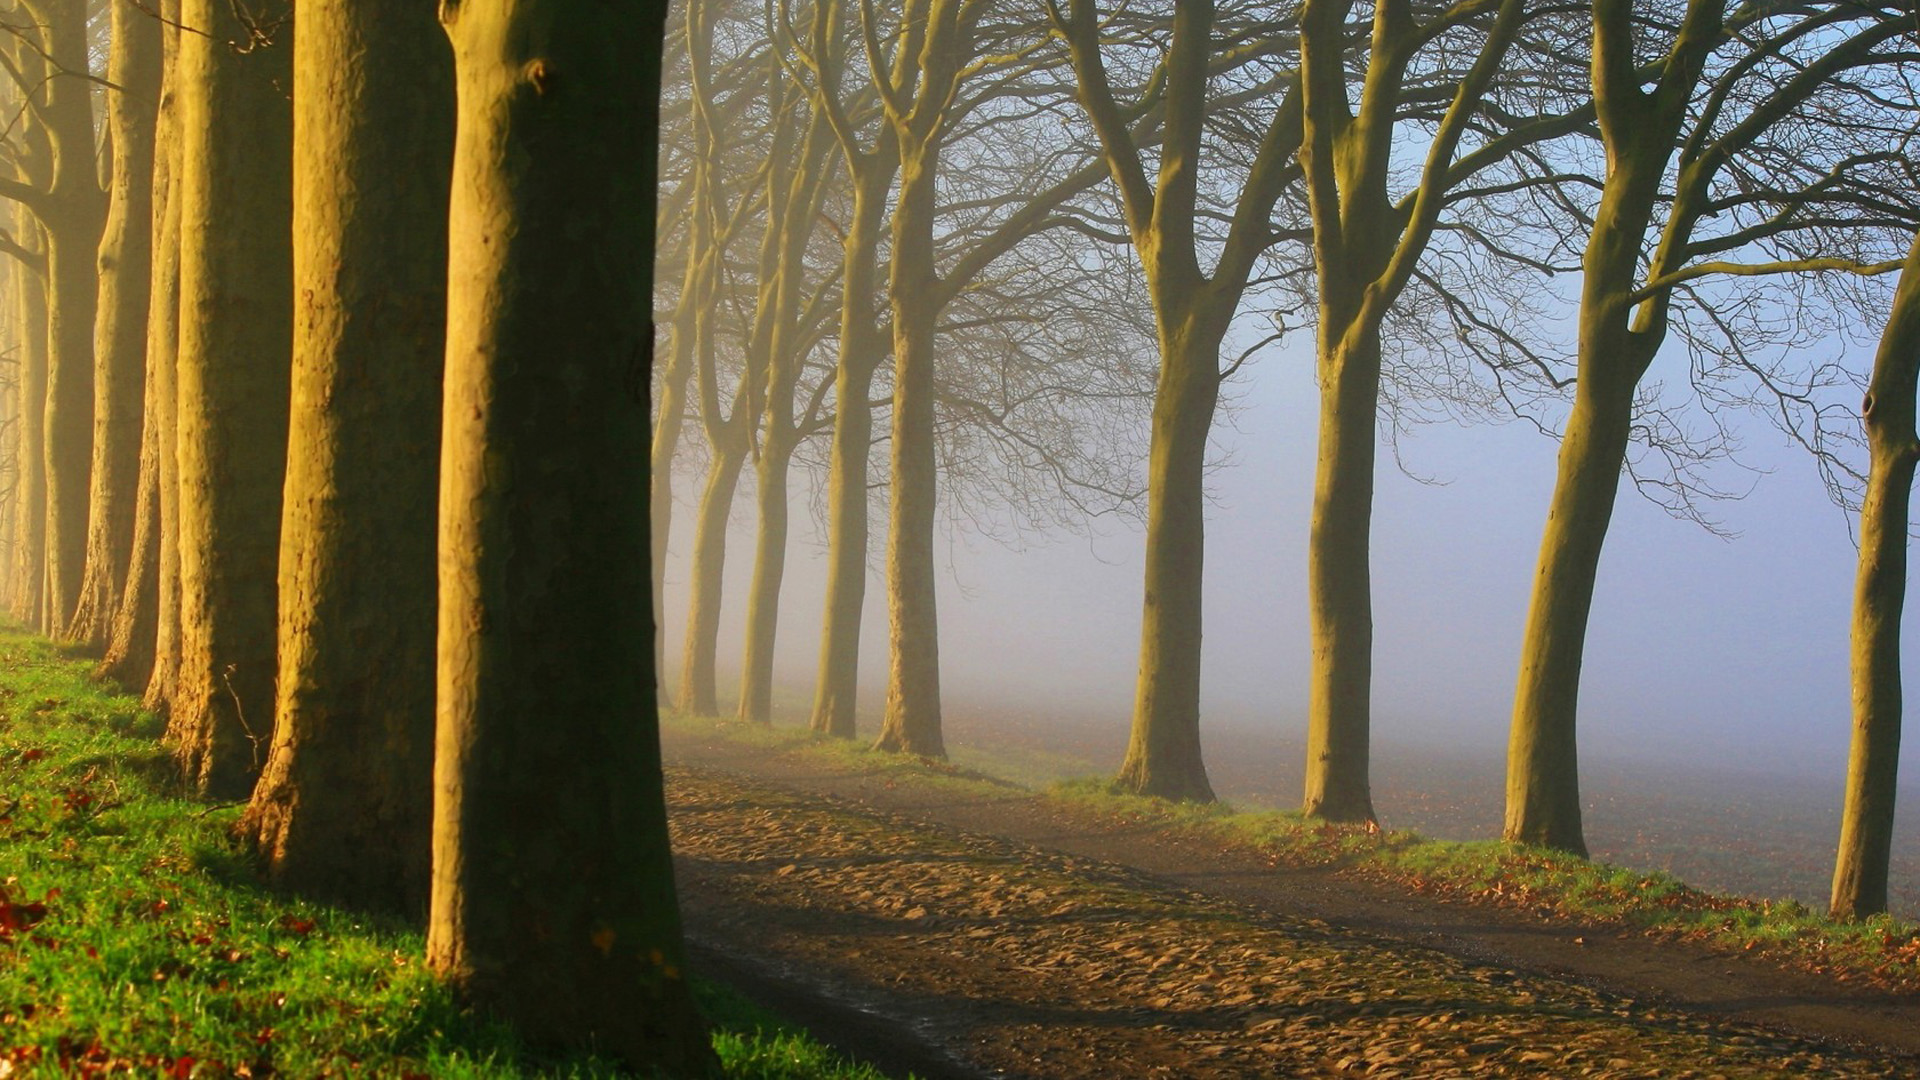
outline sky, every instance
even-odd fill
[[[1599,574],[1581,687],[1581,748],[1591,758],[1831,781],[1837,798],[1849,741],[1847,637],[1855,554],[1846,516],[1829,501],[1811,461],[1757,417],[1741,426],[1752,492],[1714,509],[1732,541],[1673,518],[1623,485]],[[1462,426],[1441,423],[1400,440],[1401,458],[1429,483],[1408,478],[1382,450],[1374,514],[1374,737],[1383,744],[1498,755],[1504,752],[1523,621],[1558,445],[1526,424]],[[1215,438],[1225,462],[1212,476],[1206,552],[1203,732],[1237,727],[1304,739],[1307,692],[1306,552],[1317,413],[1308,341],[1250,363],[1236,378],[1233,420]],[[1018,551],[964,532],[944,544],[940,596],[942,680],[949,711],[971,703],[1008,704],[1126,730],[1137,654],[1143,539],[1137,524],[1107,519],[1089,536],[1034,536]],[[824,547],[798,497],[776,665],[784,697],[807,701],[816,660]],[[721,658],[723,703],[731,698],[752,533],[749,480],[743,483],[730,544]],[[861,720],[872,731],[885,676],[885,605],[878,574],[869,581],[861,678],[875,700]],[[684,610],[690,506],[676,515],[666,601],[669,672],[674,671]],[[1908,739],[1903,778],[1917,780],[1916,742]]]

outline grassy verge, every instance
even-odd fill
[[[621,1072],[594,1056],[551,1057],[519,1043],[508,1029],[460,1009],[424,967],[422,937],[414,927],[301,901],[260,888],[250,862],[227,838],[239,809],[194,802],[175,791],[155,719],[87,677],[89,665],[31,637],[0,632],[0,1077],[124,1074],[177,1077],[614,1077]],[[878,1072],[848,1062],[724,987],[696,986],[715,1028],[713,1040],[727,1077],[880,1079]]]
[[[1761,955],[1783,965],[1850,982],[1862,982],[1904,992],[1920,992],[1920,925],[1884,916],[1858,922],[1838,922],[1797,902],[1737,897],[1697,889],[1661,871],[1647,872],[1494,841],[1458,842],[1430,839],[1411,831],[1332,825],[1287,812],[1240,810],[1228,804],[1185,804],[1117,792],[1107,780],[1085,778],[1044,785],[1043,796],[1079,811],[1160,831],[1258,851],[1274,866],[1334,868],[1436,897],[1526,910],[1587,926],[1615,928],[1700,943],[1716,949]],[[982,795],[1008,796],[1008,781],[997,779],[990,755],[965,766],[874,752],[846,741],[813,739],[804,729],[761,728],[708,718],[668,717],[669,726],[821,757],[844,768],[929,776],[937,783],[971,785]]]

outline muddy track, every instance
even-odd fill
[[[1920,1006],[1678,945],[1571,928],[1503,910],[1448,904],[1333,873],[1274,870],[1250,852],[1196,845],[1144,847],[1126,825],[1063,812],[1014,789],[999,795],[837,769],[815,758],[670,733],[668,791],[688,930],[715,972],[750,984],[833,1041],[889,1069],[931,1076],[1715,1076],[1900,1076],[1920,1074]]]

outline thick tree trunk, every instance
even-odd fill
[[[97,261],[107,204],[100,186],[89,83],[76,77],[48,77],[41,109],[53,153],[51,183],[37,211],[47,232],[48,350],[44,439],[49,632],[62,637],[77,605],[86,546],[93,412],[93,344],[97,291]],[[87,14],[85,0],[32,0],[27,7],[40,22],[45,59],[52,70],[88,71]]]
[[[716,666],[720,615],[722,605],[727,525],[746,455],[745,447],[717,446],[709,465],[697,516],[691,561],[688,611],[677,702],[679,709],[692,715],[713,716],[718,714]]]
[[[1525,627],[1508,756],[1505,839],[1585,855],[1578,778],[1576,726],[1578,692],[1586,632],[1603,544],[1615,502],[1630,432],[1634,386],[1639,367],[1602,345],[1584,346],[1573,409],[1564,434]]]
[[[53,217],[48,232],[48,354],[44,425],[48,633],[64,639],[77,603],[86,547],[90,450],[92,438],[92,327],[96,298],[95,250],[100,232],[87,226],[78,213],[66,212]]]
[[[162,57],[160,21],[124,2],[112,5],[109,78],[119,89],[107,97],[113,150],[109,210],[97,258],[98,299],[93,339],[93,436],[85,559],[76,609],[66,637],[91,648],[105,649],[130,566],[143,439],[146,327],[149,312],[154,211],[154,152]]]
[[[1374,819],[1369,780],[1372,635],[1370,541],[1380,374],[1380,343],[1376,326],[1326,345],[1319,365],[1321,406],[1314,502],[1310,526],[1308,579],[1311,651],[1307,753],[1303,813],[1333,821],[1360,822]]]
[[[933,757],[946,756],[942,737],[934,540],[937,505],[937,473],[935,443],[936,348],[938,283],[933,244],[938,149],[937,144],[902,154],[898,197],[893,217],[889,280],[894,329],[894,380],[892,410],[890,511],[886,568],[889,621],[889,676],[887,702],[876,748]]]
[[[1911,489],[1920,453],[1920,434],[1915,433],[1916,382],[1920,380],[1920,242],[1918,238],[1908,256],[1889,321],[1882,335],[1862,413],[1870,452],[1868,484],[1861,510],[1851,646],[1852,741],[1830,906],[1834,918],[1855,919],[1886,912],[1895,809],[1903,701],[1900,655],[1901,625],[1907,582]]]
[[[816,733],[851,739],[856,735],[859,652],[868,570],[870,457],[873,438],[872,385],[882,351],[876,334],[874,303],[879,245],[887,192],[895,172],[891,155],[869,161],[855,173],[852,211],[843,249],[843,288],[834,389],[835,408],[828,469],[828,544],[826,594],[823,606],[820,656],[810,723]]]
[[[188,781],[204,793],[224,798],[245,798],[253,786],[271,739],[276,668],[276,575],[286,448],[291,336],[291,27],[282,25],[272,42],[238,53],[224,42],[248,39],[234,8],[217,0],[184,0],[181,22],[212,31],[180,37],[177,95],[181,113],[181,226],[177,434],[180,651],[176,685],[170,704],[170,734]]]
[[[869,483],[873,420],[870,398],[873,376],[872,365],[843,357],[836,373],[836,406],[828,465],[828,540],[826,593],[823,606],[820,658],[810,722],[813,732],[849,740],[857,734],[857,700],[860,641],[867,583],[870,524]]]
[[[294,286],[301,303],[294,338],[285,501],[280,540],[278,681],[272,750],[242,826],[278,882],[355,905],[424,913],[429,895],[434,720],[435,542],[442,371],[446,353],[446,223],[455,107],[451,57],[432,8],[399,0],[334,0],[298,8],[294,72]]]
[[[46,525],[44,431],[47,348],[47,311],[43,277],[37,272],[23,267],[15,279],[18,283],[14,298],[20,339],[19,398],[21,404],[16,448],[18,473],[16,545],[12,567],[10,592],[14,616],[38,630],[45,632]],[[23,236],[39,232],[24,212],[17,215]]]
[[[142,321],[143,395],[140,453],[132,539],[126,581],[114,616],[100,674],[132,690],[148,688],[155,666],[161,589],[162,511],[162,454],[171,459],[171,421],[163,426],[162,415],[171,416],[176,391],[173,368],[178,326],[177,193],[173,178],[175,131],[171,68],[176,32],[162,24],[163,63],[152,156],[152,220],[148,225],[151,280],[147,292],[149,308]],[[170,0],[162,19],[176,19],[178,0]]]
[[[1148,473],[1148,509],[1140,655],[1130,742],[1117,782],[1138,794],[1204,802],[1214,800],[1202,757],[1199,731],[1202,646],[1202,597],[1205,506],[1204,475],[1208,438],[1219,391],[1218,354],[1226,320],[1187,313],[1161,330],[1161,372],[1155,394]]]
[[[440,531],[439,714],[435,768],[434,882],[428,960],[468,1000],[511,1021],[529,1040],[591,1047],[643,1071],[699,1074],[712,1057],[687,989],[662,790],[651,639],[645,478],[632,465],[646,454],[657,98],[665,4],[656,0],[613,14],[580,0],[451,0],[440,7],[454,45],[461,111],[454,166]],[[597,237],[597,258],[581,260],[580,236]]]
[[[783,581],[788,537],[788,481],[794,445],[790,436],[772,437],[763,445],[756,469],[756,495],[758,521],[753,572],[749,589],[739,708],[739,718],[750,723],[769,724],[772,718],[773,649],[776,642],[779,599]]]
[[[178,355],[181,304],[180,279],[183,138],[177,74],[180,33],[170,26],[163,28],[167,46],[167,89],[163,107],[170,126],[158,151],[166,157],[169,180],[163,215],[158,219],[154,258],[153,306],[148,321],[149,380],[159,382],[153,389],[155,408],[147,421],[158,429],[157,452],[159,530],[152,671],[143,696],[144,706],[157,712],[168,711],[177,679],[180,651],[180,602],[178,430]],[[164,0],[162,15],[177,22],[180,0]]]

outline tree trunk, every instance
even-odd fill
[[[164,21],[177,21],[177,0],[169,0],[162,11],[161,39],[162,71],[153,140],[149,256],[151,278],[147,292],[149,307],[141,324],[144,332],[140,348],[144,363],[142,425],[133,535],[125,584],[113,621],[99,674],[131,689],[147,689],[154,673],[162,582],[162,454],[171,459],[172,422],[162,423],[163,415],[171,417],[176,389],[172,370],[178,327],[177,194],[173,176],[175,141],[172,62],[176,34]]]
[[[1130,742],[1117,782],[1134,793],[1201,802],[1214,800],[1202,757],[1199,732],[1202,644],[1202,598],[1205,500],[1204,475],[1208,436],[1219,394],[1218,352],[1227,321],[1188,312],[1161,332],[1161,371],[1155,393],[1148,473],[1148,508],[1140,656]]]
[[[143,706],[157,712],[168,712],[179,669],[180,603],[178,429],[178,355],[181,304],[180,281],[183,146],[178,71],[180,32],[171,25],[163,25],[166,56],[163,113],[169,123],[155,152],[165,160],[170,182],[155,242],[152,308],[148,322],[149,380],[159,382],[153,389],[154,411],[147,422],[157,428],[158,517],[157,578],[152,670],[143,697]],[[163,0],[163,23],[177,22],[181,0]]]
[[[716,662],[723,587],[727,526],[738,482],[746,458],[745,447],[714,447],[697,517],[691,564],[688,614],[677,705],[685,713],[702,716],[718,716]]]
[[[1380,374],[1380,341],[1377,327],[1356,329],[1353,339],[1336,338],[1329,347],[1323,334],[1323,355],[1319,365],[1321,405],[1318,454],[1309,548],[1309,600],[1311,661],[1304,814],[1334,821],[1357,822],[1374,820],[1369,778],[1372,621],[1369,556]]]
[[[1890,318],[1883,333],[1862,412],[1870,450],[1869,479],[1861,510],[1851,647],[1852,741],[1830,906],[1834,919],[1857,919],[1885,912],[1895,811],[1903,697],[1900,657],[1901,624],[1907,581],[1911,489],[1920,452],[1920,434],[1915,433],[1916,381],[1920,379],[1920,241],[1917,237],[1907,259]]]
[[[654,664],[657,678],[664,670],[664,589],[673,506],[673,468],[688,409],[687,385],[693,371],[691,321],[692,308],[704,295],[697,284],[701,273],[696,255],[690,250],[688,268],[670,332],[668,364],[661,375],[657,422],[652,432],[649,451],[650,471],[651,584],[654,626]],[[697,215],[705,212],[703,203],[696,195],[693,213]]]
[[[185,775],[202,794],[242,799],[250,792],[270,743],[276,668],[276,574],[286,450],[291,336],[291,26],[280,26],[272,42],[238,53],[224,43],[249,39],[233,7],[218,0],[183,0],[182,23],[212,30],[180,37],[177,95],[181,111],[181,227],[177,434],[180,654],[169,726]]]
[[[891,494],[887,555],[887,591],[889,618],[889,678],[886,708],[876,748],[943,759],[934,547],[937,494],[935,427],[937,305],[931,299],[939,290],[933,245],[938,144],[903,151],[898,196],[893,217],[889,275],[894,331],[894,374],[891,451]]]
[[[1605,344],[1583,344],[1574,406],[1566,425],[1523,638],[1521,664],[1509,744],[1505,839],[1585,855],[1578,781],[1576,726],[1578,693],[1585,638],[1603,543],[1614,506],[1630,433],[1634,387],[1639,369]]]
[[[107,204],[99,182],[90,85],[77,77],[47,78],[42,109],[53,152],[51,183],[38,211],[47,235],[48,351],[44,440],[49,633],[62,637],[77,605],[86,546],[93,411],[93,343],[97,290],[97,259]],[[51,70],[89,71],[85,0],[35,0],[27,6],[40,23],[47,62]]]
[[[95,233],[88,244],[84,225],[55,218],[60,224],[48,229],[48,354],[44,428],[48,634],[64,639],[77,603],[86,544],[92,413],[91,329],[95,303]]]
[[[838,738],[853,738],[856,732],[859,653],[868,569],[869,525],[869,477],[873,422],[871,392],[882,349],[876,337],[874,304],[881,224],[895,168],[890,154],[855,169],[851,219],[843,246],[843,285],[835,379],[835,417],[830,441],[827,574],[819,664],[810,722],[813,731]]]
[[[791,460],[799,442],[795,400],[804,356],[800,341],[800,305],[809,288],[806,254],[823,206],[834,136],[821,108],[813,108],[798,160],[790,170],[772,170],[769,188],[769,227],[775,260],[771,281],[762,283],[762,310],[768,322],[760,381],[765,390],[759,414],[750,418],[763,432],[756,467],[757,529],[754,561],[748,597],[738,716],[748,723],[771,724],[773,659],[788,540],[788,482]],[[785,139],[776,139],[775,153],[785,153]]]
[[[119,89],[107,97],[113,151],[109,209],[97,259],[98,298],[93,340],[93,436],[85,556],[77,605],[66,638],[91,648],[105,649],[130,566],[143,440],[146,327],[150,304],[154,189],[154,152],[162,57],[160,21],[124,2],[111,8],[111,46],[108,77]]]
[[[21,266],[14,298],[21,355],[19,382],[20,409],[17,448],[17,543],[12,567],[10,592],[15,616],[36,629],[45,632],[46,525],[44,431],[47,348],[47,313],[44,280],[40,272]],[[23,211],[17,215],[23,237],[39,232]]]
[[[528,1040],[590,1046],[641,1071],[699,1074],[712,1062],[704,1027],[687,990],[662,787],[650,621],[646,479],[633,465],[647,450],[659,65],[666,4],[655,0],[614,15],[581,0],[451,0],[440,7],[454,47],[460,106],[450,230],[445,430],[442,459],[434,882],[428,961],[467,1000],[510,1021]],[[597,258],[581,259],[580,236],[596,237]]]
[[[429,894],[434,720],[435,540],[442,368],[446,357],[446,224],[454,115],[452,60],[432,8],[399,0],[335,0],[298,9],[294,66],[294,284],[301,308],[294,336],[287,472],[280,544],[278,679],[272,750],[242,826],[277,882],[356,906],[424,913]]]
[[[773,651],[776,639],[779,599],[783,581],[788,535],[788,480],[794,445],[790,435],[770,436],[762,447],[756,470],[756,496],[759,520],[752,577],[749,591],[739,710],[740,720],[761,724],[771,724]],[[792,386],[785,388],[791,401]]]

